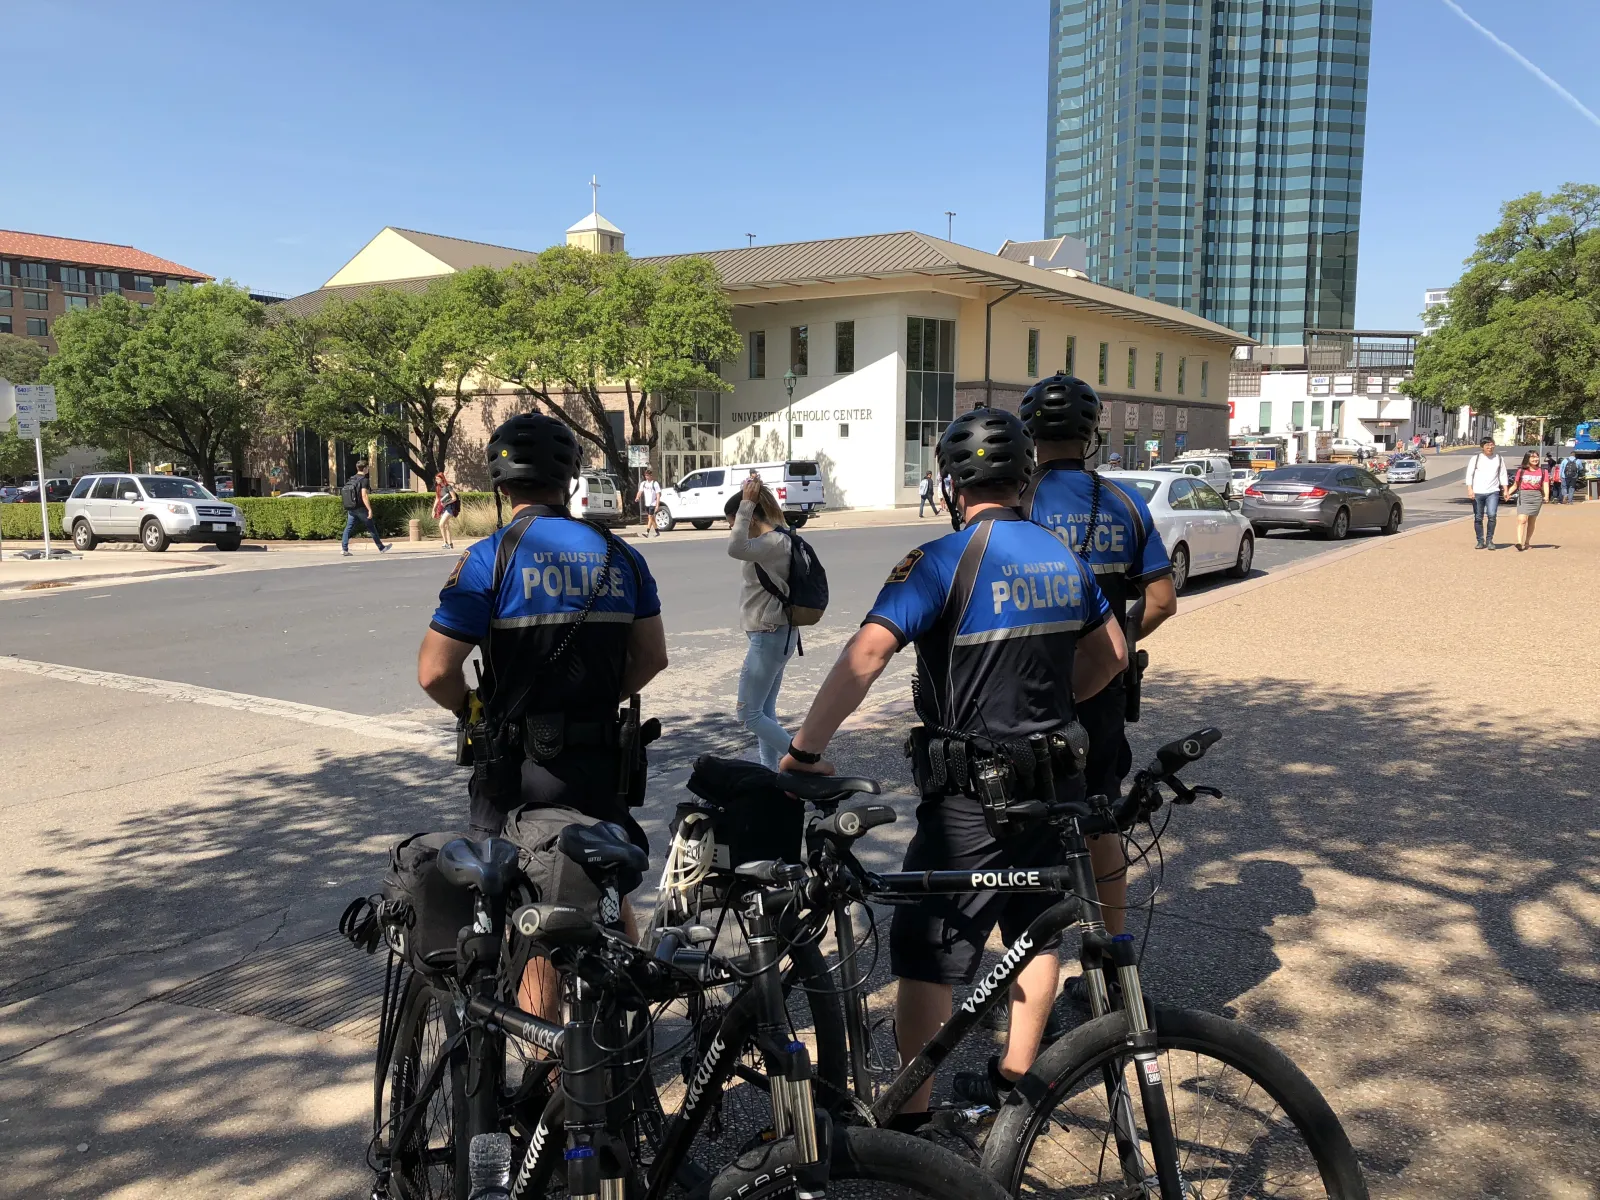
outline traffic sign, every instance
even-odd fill
[[[17,414],[17,437],[24,439],[35,439],[41,437],[40,423],[36,415],[30,413],[24,414],[19,405],[19,410]]]
[[[41,422],[52,422],[58,420],[55,385],[43,384],[17,385],[15,391],[19,414],[26,403]]]

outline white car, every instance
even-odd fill
[[[752,474],[758,475],[773,492],[784,512],[788,524],[795,529],[803,526],[812,514],[825,506],[825,492],[818,464],[811,460],[790,460],[782,462],[760,463],[704,469],[688,474],[674,486],[663,489],[656,521],[658,531],[670,531],[678,522],[687,521],[698,529],[709,529],[713,522],[725,519],[725,504]]]
[[[183,477],[163,475],[91,474],[80,478],[66,501],[61,523],[80,552],[91,551],[100,541],[139,541],[150,552],[164,552],[173,541],[211,543],[225,551],[238,551],[244,535],[243,513],[234,505],[217,499],[199,483]]]
[[[1183,453],[1170,462],[1156,465],[1150,470],[1165,472],[1181,473],[1201,479],[1226,498],[1234,494],[1231,485],[1233,467],[1227,454],[1200,451]]]
[[[1242,496],[1247,488],[1254,485],[1260,479],[1260,473],[1248,467],[1233,467],[1231,470],[1232,496]]]
[[[621,491],[612,477],[604,472],[596,470],[584,470],[574,482],[569,501],[569,508],[573,515],[607,526],[621,525],[623,517]]]
[[[1254,539],[1249,522],[1206,482],[1186,474],[1154,470],[1146,472],[1104,472],[1106,477],[1135,490],[1146,501],[1172,563],[1174,588],[1181,592],[1193,576],[1224,570],[1237,579],[1249,576],[1253,562]]]

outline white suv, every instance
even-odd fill
[[[809,460],[732,465],[691,472],[675,485],[663,489],[655,523],[659,531],[670,531],[679,521],[689,521],[696,529],[708,529],[714,522],[724,520],[726,503],[752,474],[759,476],[773,492],[784,513],[788,525],[794,528],[802,527],[813,513],[826,506],[825,490],[818,464]]]
[[[181,477],[162,475],[100,474],[81,477],[65,503],[62,524],[79,551],[93,550],[99,541],[140,541],[149,552],[163,552],[172,541],[211,543],[225,551],[236,551],[243,541],[244,525],[242,513],[235,505],[215,499],[200,483]]]

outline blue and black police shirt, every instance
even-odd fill
[[[564,653],[536,682],[526,712],[563,712],[573,716],[613,716],[619,700],[630,630],[635,620],[658,616],[661,610],[656,585],[641,555],[618,541],[609,568],[604,569],[607,545],[603,534],[557,509],[533,506],[536,513],[510,559],[497,594],[492,594],[497,552],[503,539],[514,535],[516,521],[463,552],[443,587],[430,628],[448,637],[482,646],[487,638],[493,653],[486,655],[484,696],[487,703],[503,685],[514,694],[523,686],[526,671],[538,671],[576,622],[592,590],[599,590],[593,608]]]
[[[1099,481],[1099,515],[1088,548],[1088,561],[1120,624],[1139,586],[1171,574],[1169,555],[1146,502],[1129,481]],[[1046,463],[1024,497],[1021,510],[1033,521],[1044,527],[1080,556],[1093,503],[1096,478],[1078,459]]]
[[[966,528],[914,549],[894,567],[865,620],[892,631],[901,645],[916,642],[920,697],[943,726],[1001,741],[1059,728],[1073,717],[1072,674],[1077,639],[1099,628],[1110,615],[1109,605],[1084,563],[1047,531],[1007,507],[981,511]],[[965,604],[950,597],[958,566],[972,541],[979,538],[982,557]]]

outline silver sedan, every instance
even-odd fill
[[[1253,562],[1254,538],[1248,522],[1225,499],[1204,481],[1168,472],[1108,472],[1103,473],[1123,487],[1133,487],[1146,502],[1172,562],[1174,589],[1181,592],[1192,576],[1223,570],[1238,579],[1249,576]]]
[[[1399,531],[1403,513],[1400,497],[1362,468],[1347,464],[1305,463],[1266,472],[1244,495],[1242,511],[1259,537],[1274,529],[1314,531],[1331,540],[1343,540],[1353,528],[1378,528],[1387,535]]]
[[[1389,483],[1423,483],[1427,477],[1426,466],[1421,459],[1408,457],[1391,460],[1386,472],[1386,478]]]

